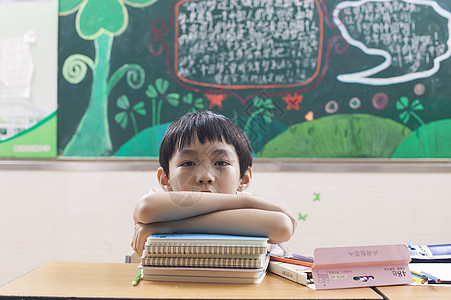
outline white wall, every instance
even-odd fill
[[[132,234],[132,209],[135,202],[153,185],[157,184],[154,171],[55,171],[3,170],[0,163],[0,286],[48,261],[74,261],[123,262],[126,255],[131,253],[130,243]],[[451,173],[374,173],[278,172],[258,172],[254,173],[254,181],[249,191],[266,198],[286,201],[294,214],[307,214],[306,221],[299,221],[297,232],[289,244],[290,250],[311,255],[315,247],[368,244],[403,243],[449,243],[451,235],[449,216],[451,209]],[[320,194],[320,201],[315,201],[315,192]]]

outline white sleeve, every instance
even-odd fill
[[[151,189],[149,191],[150,194],[155,193],[160,193],[165,191],[160,187],[151,187]]]

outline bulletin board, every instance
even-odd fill
[[[0,0],[0,158],[55,158],[57,154],[57,122],[56,118],[57,100],[57,52],[58,0]]]
[[[221,0],[146,0],[74,1],[61,1],[59,10],[58,87],[58,154],[64,156],[157,156],[160,142],[169,124],[187,112],[209,110],[225,115],[245,132],[251,141],[255,157],[338,158],[451,158],[451,101],[449,79],[451,75],[451,2],[444,0],[363,0],[359,1],[317,0]]]

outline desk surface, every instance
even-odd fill
[[[315,299],[382,299],[382,297],[370,288],[341,289],[337,290],[315,291],[304,286],[290,281],[269,272],[261,284],[229,284],[162,282],[141,281],[136,287],[131,286],[131,282],[137,273],[137,264],[100,263],[60,262],[50,262],[38,268],[1,287],[0,288],[0,296],[27,296],[93,298],[99,297],[120,298],[193,299]],[[377,288],[390,299],[449,299],[451,295],[451,287],[415,286],[390,286]]]
[[[187,299],[191,298],[204,299],[330,299],[382,299],[382,297],[369,288],[317,291],[312,290],[302,285],[295,283],[273,274],[269,272],[261,284],[226,284],[204,283],[161,282],[141,281],[134,287],[130,284],[137,273],[137,264],[61,262],[49,262],[38,268],[1,287],[0,288],[0,296],[32,296],[92,298],[99,297],[122,298],[155,298],[159,299],[180,298]]]

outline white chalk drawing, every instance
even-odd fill
[[[345,40],[351,45],[360,48],[366,55],[383,57],[384,61],[377,66],[358,72],[338,75],[337,79],[342,82],[351,83],[358,83],[370,85],[385,85],[408,82],[413,80],[430,77],[440,69],[440,63],[451,56],[451,13],[438,5],[435,1],[427,0],[363,0],[354,2],[346,1],[338,4],[333,13],[333,19]],[[421,35],[414,32],[422,30],[415,27],[415,20],[411,14],[421,15],[423,7],[421,5],[430,7],[440,16],[446,19],[448,31],[446,41],[440,42],[439,31]],[[349,30],[352,26],[354,33],[363,35],[364,43],[352,37]],[[388,70],[392,72],[397,71],[398,74],[385,76],[377,74]],[[359,13],[360,9],[373,12],[364,17]],[[402,33],[397,37],[391,32],[394,27]],[[377,10],[386,10],[385,15],[380,13],[376,19]],[[402,40],[392,40],[400,36]],[[403,12],[398,16],[396,12]],[[385,30],[384,35],[380,32]],[[350,20],[353,16],[355,20]],[[441,29],[440,34],[444,34]],[[351,13],[355,15],[350,17]]]

